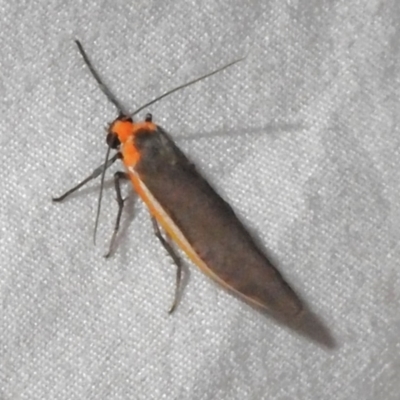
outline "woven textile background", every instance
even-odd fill
[[[2,171],[0,211],[0,399],[251,399],[398,400],[400,391],[400,27],[400,1],[297,1],[130,1],[109,0],[85,2],[0,0],[0,152]],[[167,315],[174,293],[174,265],[154,236],[146,207],[130,194],[113,258],[104,260],[117,210],[111,170],[108,174],[96,247],[92,239],[99,184],[94,181],[63,204],[52,204],[51,199],[80,181],[105,159],[105,128],[117,115],[95,84],[73,42],[79,37],[98,70],[123,103],[133,110],[167,90],[246,55],[246,60],[211,78],[179,92],[142,111],[139,118],[152,111],[155,122],[165,128],[234,209],[297,292],[306,300],[319,322],[305,335],[280,325],[219,288],[185,259],[189,275],[177,312]],[[132,192],[126,184],[125,196]]]

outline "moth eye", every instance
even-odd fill
[[[152,122],[152,115],[151,113],[147,113],[145,117],[145,122]]]
[[[113,149],[117,149],[120,145],[120,141],[117,135],[113,132],[109,132],[107,135],[106,140],[107,145],[111,148]]]

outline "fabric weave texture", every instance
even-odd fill
[[[400,134],[400,3],[394,0],[318,1],[163,1],[20,2],[0,1],[0,126],[2,178],[0,217],[0,399],[147,399],[394,400],[400,399]],[[138,115],[141,120],[150,111],[155,122],[164,128],[236,212],[296,291],[304,298],[332,340],[329,346],[271,320],[215,285],[184,257],[188,271],[184,293],[174,315],[167,315],[174,294],[175,267],[154,236],[146,207],[126,184],[123,195],[128,197],[114,256],[104,260],[117,211],[111,174],[122,167],[113,167],[107,177],[96,247],[92,239],[99,185],[94,181],[62,204],[52,204],[51,199],[79,182],[105,159],[105,128],[117,114],[101,93],[76,50],[74,39],[80,39],[100,74],[123,104],[133,110],[166,91],[245,55],[244,61],[210,78],[160,101]]]

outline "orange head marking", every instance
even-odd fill
[[[122,116],[123,117],[119,117],[112,122],[108,128],[107,143],[110,147],[115,148],[119,147],[120,144],[124,144],[132,134],[134,124],[131,118]]]
[[[116,149],[121,149],[125,165],[129,166],[133,166],[140,160],[140,152],[136,147],[133,139],[138,132],[152,134],[156,129],[156,125],[152,123],[151,116],[147,116],[145,121],[136,123],[132,121],[132,118],[125,116],[120,116],[112,122],[109,127],[106,141],[109,147]]]

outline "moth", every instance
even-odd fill
[[[109,125],[106,140],[108,146],[104,164],[94,170],[92,174],[76,186],[53,201],[61,201],[91,180],[101,176],[101,183],[95,228],[95,236],[100,212],[101,196],[106,171],[116,160],[121,160],[125,170],[115,173],[114,180],[118,205],[118,213],[109,251],[106,256],[110,255],[119,226],[124,203],[120,187],[121,181],[127,180],[131,182],[135,191],[147,206],[151,216],[155,234],[177,265],[175,297],[170,312],[176,308],[182,273],[181,260],[171,242],[175,243],[201,271],[225,288],[252,304],[267,310],[277,316],[291,319],[299,315],[303,308],[300,300],[281,275],[259,248],[227,202],[221,198],[213,188],[201,175],[164,129],[153,122],[149,113],[143,121],[135,122],[132,117],[143,109],[176,91],[215,74],[241,60],[237,60],[219,69],[167,92],[131,113],[127,112],[104,84],[91,63],[80,42],[76,41],[78,49],[91,73],[108,99],[114,104],[120,115]],[[110,158],[111,151],[115,151],[114,155]]]

